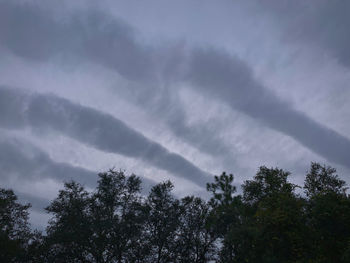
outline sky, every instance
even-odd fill
[[[224,171],[234,174],[236,184],[240,185],[254,176],[259,166],[278,167],[291,172],[290,181],[301,185],[312,161],[336,167],[341,178],[349,182],[350,162],[350,36],[350,2],[338,0],[330,1],[233,0],[121,1],[64,0],[60,1],[20,0],[0,0],[0,187],[13,189],[23,202],[32,202],[31,221],[36,226],[44,226],[48,217],[43,210],[63,186],[63,181],[76,180],[91,190],[95,187],[98,173],[112,168],[141,176],[145,193],[151,185],[170,179],[175,185],[174,193],[179,197],[192,194],[207,197],[205,184]]]

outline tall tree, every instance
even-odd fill
[[[212,193],[212,197],[209,202],[212,208],[208,221],[208,227],[214,232],[221,242],[219,254],[219,258],[220,262],[243,262],[245,256],[247,255],[245,246],[249,237],[249,232],[248,234],[246,211],[240,195],[236,195],[236,187],[233,183],[235,177],[231,174],[226,174],[225,172],[218,176],[214,176],[214,183],[207,183],[207,190]]]
[[[91,221],[89,217],[90,195],[81,185],[73,181],[64,184],[64,190],[60,190],[58,197],[46,208],[46,211],[54,215],[49,222],[49,226],[47,228],[47,242],[49,250],[47,256],[49,262],[86,262],[92,258],[93,252],[90,245],[91,237]]]
[[[306,228],[304,226],[304,200],[295,193],[295,190],[298,186],[289,182],[288,179],[290,173],[277,168],[268,168],[262,165],[253,180],[248,180],[242,185],[243,191],[243,199],[246,206],[250,207],[252,213],[252,224],[255,234],[252,243],[252,251],[250,255],[252,262],[297,262],[302,260],[305,251],[304,240],[307,236]]]
[[[27,255],[27,251],[30,239],[32,238],[32,234],[29,227],[28,218],[29,213],[28,210],[30,206],[29,204],[23,205],[17,201],[17,197],[12,190],[9,190],[0,188],[0,262],[26,262],[30,260]]]
[[[179,226],[176,243],[177,255],[177,261],[182,263],[189,262],[197,263],[208,262],[215,259],[216,248],[215,243],[217,234],[208,226],[208,221],[211,210],[209,204],[200,198],[191,196],[189,196],[181,199],[181,212],[179,220]]]
[[[176,246],[177,234],[179,223],[179,218],[181,214],[181,209],[179,200],[175,199],[171,192],[173,188],[173,184],[169,181],[167,181],[154,186],[151,190],[146,201],[149,211],[148,218],[146,222],[146,234],[145,238],[148,240],[147,246],[149,250],[149,256],[146,262],[154,262],[158,263],[175,262],[176,256]]]
[[[339,178],[334,168],[316,163],[312,163],[310,169],[306,177],[304,187],[308,199],[307,212],[307,224],[312,234],[311,253],[311,258],[317,262],[349,262],[350,226],[350,198],[346,194],[347,187],[344,181]]]
[[[336,173],[336,169],[329,166],[319,164],[319,163],[312,162],[311,164],[310,171],[307,173],[304,185],[304,189],[307,196],[311,197],[319,195],[323,195],[329,193],[340,194],[344,195],[347,189],[345,181],[341,180]]]
[[[145,253],[143,243],[144,241],[142,237],[145,221],[147,217],[147,208],[143,205],[140,193],[141,187],[141,179],[133,175],[128,177],[121,171],[110,170],[109,172],[99,174],[99,178],[97,190],[92,196],[91,211],[91,225],[93,232],[92,242],[96,256],[100,262],[142,262]]]
[[[107,262],[128,263],[155,262],[159,263],[220,262],[224,263],[237,262],[265,263],[282,262],[316,262],[320,263],[333,262],[350,262],[350,200],[345,182],[340,179],[333,168],[316,163],[312,163],[304,184],[305,195],[296,193],[297,186],[289,181],[290,173],[281,169],[262,166],[252,180],[245,181],[242,186],[243,194],[237,194],[233,175],[224,173],[214,177],[214,182],[207,183],[207,189],[211,194],[211,198],[208,202],[193,196],[188,196],[179,200],[172,194],[173,184],[169,181],[155,185],[147,196],[142,196],[140,192],[141,179],[134,175],[126,176],[124,172],[111,170],[105,173],[100,173],[96,189],[90,193],[80,184],[73,181],[64,184],[64,188],[46,209],[52,215],[47,228],[47,236],[43,236],[40,232],[30,230],[28,222],[28,209],[31,205],[22,205],[17,201],[17,197],[12,190],[0,189],[0,262],[40,263],[45,262],[103,263]]]
[[[141,179],[133,175],[128,177],[121,171],[111,170],[105,173],[100,173],[97,187],[95,192],[91,194],[86,191],[82,186],[75,182],[70,182],[65,184],[65,189],[60,191],[59,196],[46,209],[55,216],[50,221],[47,230],[48,236],[47,240],[50,248],[50,260],[57,262],[63,261],[68,262],[141,262],[143,254],[142,239],[143,228],[147,214],[147,210],[141,201],[140,190]]]

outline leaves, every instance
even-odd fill
[[[31,205],[23,205],[17,202],[17,198],[12,190],[0,189],[0,262],[163,262],[267,262],[349,262],[350,226],[350,198],[346,193],[346,183],[337,176],[333,168],[313,163],[306,177],[304,187],[305,194],[296,193],[297,186],[289,181],[290,173],[278,168],[260,167],[253,179],[245,181],[242,186],[242,194],[238,194],[233,175],[224,173],[214,177],[214,182],[207,183],[207,190],[212,194],[209,202],[193,195],[178,199],[172,194],[173,184],[167,181],[154,185],[147,196],[141,195],[141,179],[134,175],[126,176],[123,171],[110,170],[99,174],[96,190],[90,192],[77,182],[67,182],[57,196],[45,210],[52,215],[47,228],[47,235],[43,236],[40,232],[31,231],[28,222],[28,209]]]
[[[0,188],[0,262],[16,262],[25,261],[28,246],[30,241],[32,237],[32,234],[29,227],[28,218],[29,215],[28,210],[30,206],[29,204],[23,205],[17,201],[17,197],[12,190],[8,190]]]
[[[306,195],[310,197],[330,193],[344,194],[348,188],[344,186],[346,186],[345,181],[341,180],[336,173],[336,169],[328,166],[323,166],[318,163],[312,163],[311,168],[306,177],[304,187]]]

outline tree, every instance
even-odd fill
[[[215,240],[216,242],[216,234],[208,226],[208,219],[211,212],[209,204],[200,198],[192,196],[189,196],[181,199],[181,212],[178,233],[176,242],[177,246],[177,262],[193,262],[195,263],[208,262],[215,259],[216,247]]]
[[[304,226],[304,200],[295,193],[295,190],[298,186],[289,182],[288,177],[290,173],[277,168],[268,168],[262,165],[253,180],[248,180],[242,185],[243,191],[243,198],[245,205],[250,208],[253,213],[251,218],[252,226],[255,232],[251,247],[253,252],[249,254],[253,262],[299,262],[304,256],[304,249],[305,247],[303,242],[306,237],[306,230]]]
[[[305,192],[307,196],[311,197],[319,195],[323,195],[329,193],[341,194],[345,194],[347,189],[345,181],[341,180],[337,174],[335,169],[329,166],[323,166],[318,163],[313,162],[311,165],[310,171],[307,173],[304,185]]]
[[[176,258],[176,239],[179,223],[179,218],[181,214],[181,210],[179,200],[175,199],[171,193],[174,185],[169,181],[168,181],[155,185],[151,190],[147,198],[146,203],[149,210],[148,218],[146,222],[146,233],[145,237],[147,240],[147,247],[149,251],[149,255],[146,262],[158,262],[156,263],[174,262]]]
[[[214,176],[214,183],[207,183],[207,190],[213,193],[209,203],[212,208],[208,221],[208,227],[214,232],[221,242],[221,248],[219,252],[219,258],[220,262],[244,262],[243,259],[247,253],[245,246],[246,242],[249,238],[248,228],[246,227],[248,220],[247,220],[245,207],[243,205],[241,195],[235,195],[236,191],[236,186],[233,185],[234,177],[232,174],[227,175],[224,171],[221,176]]]
[[[311,163],[311,167],[306,177],[304,187],[308,199],[307,208],[307,224],[313,238],[312,246],[310,250],[314,252],[310,256],[317,262],[348,262],[349,257],[350,227],[350,198],[346,194],[347,188],[345,182],[338,177],[334,168],[327,166],[323,166],[317,163]]]
[[[237,194],[233,175],[224,173],[214,177],[214,182],[207,183],[207,189],[211,194],[211,198],[208,202],[198,197],[188,196],[179,200],[172,193],[173,185],[169,180],[155,185],[146,197],[141,195],[141,179],[134,175],[127,176],[121,171],[110,170],[104,173],[100,173],[96,189],[89,192],[80,184],[73,181],[64,184],[64,188],[45,210],[53,215],[47,228],[47,236],[43,236],[40,232],[30,230],[28,222],[28,212],[29,204],[23,205],[17,201],[17,197],[12,190],[0,189],[0,261],[32,263],[48,262],[101,263],[109,262],[128,263],[155,262],[159,263],[220,262],[224,263],[257,262],[267,263],[280,262],[315,262],[319,263],[334,262],[346,263],[350,261],[350,196],[346,193],[347,187],[344,181],[340,179],[333,168],[313,162],[304,182],[305,195],[296,193],[297,186],[289,181],[290,173],[278,168],[260,167],[253,179],[245,181],[242,186],[243,194]]]
[[[228,231],[235,219],[235,215],[239,214],[236,212],[237,205],[240,201],[240,197],[235,196],[236,190],[236,186],[233,185],[234,178],[232,174],[227,175],[224,171],[221,176],[214,176],[214,183],[207,183],[207,191],[211,192],[212,196],[209,203],[212,208],[210,219],[211,226],[215,226],[215,231],[219,236],[224,237]]]
[[[142,262],[145,253],[143,243],[144,241],[142,237],[145,221],[147,217],[147,209],[142,203],[142,199],[140,194],[141,186],[141,179],[133,175],[128,177],[121,171],[110,170],[106,173],[99,174],[99,178],[97,190],[92,196],[91,211],[91,225],[93,233],[92,241],[95,257],[101,262]]]
[[[58,196],[46,209],[46,211],[54,215],[49,222],[49,226],[47,228],[47,240],[48,252],[47,257],[49,262],[88,262],[93,256],[94,251],[91,250],[90,242],[91,240],[91,221],[89,217],[90,194],[78,183],[73,181],[65,183],[63,191],[61,189]]]
[[[280,194],[293,194],[293,192],[298,186],[287,181],[290,173],[277,168],[268,168],[264,166],[261,166],[253,180],[246,180],[242,186],[243,192],[243,197],[244,201],[249,203],[256,204],[268,197],[273,197]]]
[[[27,251],[29,242],[32,236],[29,226],[28,219],[29,214],[28,210],[31,206],[29,204],[23,205],[17,201],[17,197],[12,190],[8,190],[0,188],[0,262],[25,262],[29,260],[27,256]]]
[[[221,237],[222,243],[219,255],[220,257],[220,262],[291,262],[302,258],[303,254],[302,248],[304,233],[303,221],[304,217],[303,210],[304,201],[294,193],[296,186],[288,181],[289,173],[277,168],[269,168],[261,166],[253,180],[248,180],[242,185],[243,195],[235,195],[236,188],[233,184],[233,176],[224,173],[219,177],[215,176],[215,182],[207,185],[207,189],[212,192],[212,198],[210,202],[213,207],[211,218],[211,224],[215,229],[217,234]]]
[[[141,202],[140,189],[141,180],[134,175],[126,177],[123,171],[119,171],[109,170],[108,172],[99,174],[98,184],[95,192],[91,194],[86,191],[84,187],[75,182],[70,182],[65,184],[65,189],[60,191],[59,195],[46,210],[54,215],[50,222],[47,230],[48,236],[47,240],[50,247],[50,261],[61,262],[142,262],[142,248],[141,244],[143,239],[141,237],[146,216],[146,209]]]

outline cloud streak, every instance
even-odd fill
[[[175,51],[176,55],[162,56],[164,50],[160,51],[142,44],[136,40],[133,30],[123,22],[100,12],[92,11],[77,14],[74,19],[70,17],[62,23],[57,21],[34,4],[20,5],[7,2],[1,2],[0,24],[5,26],[0,27],[0,43],[19,56],[36,60],[47,60],[59,55],[75,57],[102,65],[114,70],[127,79],[138,83],[136,94],[146,107],[150,107],[153,112],[158,111],[175,134],[203,151],[224,156],[231,153],[220,140],[215,137],[212,130],[198,127],[188,127],[184,121],[186,117],[176,98],[176,89],[172,90],[167,84],[167,80],[174,84],[186,81],[192,84],[199,93],[204,93],[221,101],[259,121],[269,127],[290,136],[307,148],[333,162],[349,167],[350,145],[349,139],[333,130],[313,120],[306,115],[295,110],[258,82],[254,77],[249,67],[242,61],[218,49],[197,49],[179,50],[169,49],[166,53]],[[159,168],[161,162],[172,171],[177,170],[172,166],[182,162],[180,156],[164,157],[172,155],[162,148],[150,146],[137,135],[126,132],[126,128],[117,121],[113,122],[128,139],[136,138],[130,147],[116,147],[113,142],[98,139],[92,131],[86,134],[78,135],[79,131],[89,127],[88,121],[75,130],[64,128],[65,122],[60,122],[61,116],[51,112],[57,119],[57,123],[50,123],[51,128],[59,130],[105,151],[116,151],[125,155],[143,159],[149,155],[145,149],[162,158],[146,160]],[[325,31],[322,36],[317,33],[320,19],[327,10],[340,11],[340,25],[346,24],[347,20],[336,4],[327,9],[327,4],[322,3],[312,15],[313,21],[306,31],[316,34],[313,39],[328,39],[333,30]],[[48,126],[39,118],[47,119],[43,111],[43,107],[51,107],[45,98],[38,96],[36,105],[31,108],[33,112],[32,125]],[[347,56],[340,44],[348,42],[340,37],[343,27],[336,34],[335,42],[322,42],[346,61]],[[271,1],[278,10],[284,5]],[[98,125],[97,116],[94,112],[90,112]],[[301,5],[295,5],[290,11],[298,10]],[[9,125],[17,125],[11,120],[7,120]],[[112,138],[111,134],[104,134],[107,138]],[[189,61],[184,53],[188,52]],[[81,117],[87,119],[83,112]],[[168,162],[173,158],[176,162]],[[119,144],[125,139],[119,139]],[[156,106],[149,106],[155,102]],[[181,169],[188,170],[180,165]]]
[[[22,128],[29,127],[33,129],[50,132],[58,132],[70,137],[78,141],[103,151],[107,152],[116,153],[142,160],[154,166],[191,181],[203,187],[210,180],[211,176],[194,165],[181,156],[171,152],[159,144],[150,140],[138,132],[129,127],[123,122],[110,115],[103,113],[91,108],[79,105],[53,95],[39,94],[31,94],[12,88],[3,88],[0,89],[0,126],[7,128]]]
[[[0,145],[0,160],[1,180],[6,181],[10,174],[12,179],[34,181],[46,178],[52,179],[60,183],[66,181],[74,180],[90,187],[95,186],[97,179],[96,173],[82,168],[63,163],[58,163],[54,161],[44,152],[26,141],[15,138],[5,137],[5,140],[1,138]]]
[[[58,183],[67,182],[73,180],[92,189],[96,187],[98,178],[97,173],[83,168],[70,165],[71,164],[56,162],[51,159],[49,155],[27,141],[16,137],[9,136],[3,135],[0,140],[0,179],[2,184],[6,184],[13,180],[17,182],[21,182],[25,181],[30,182],[36,182],[45,179],[52,179]],[[39,212],[43,212],[45,207],[49,205],[50,200],[46,198],[36,196],[35,193],[28,194],[20,191],[16,193],[23,202],[28,202],[32,204],[32,209]],[[142,181],[142,193],[146,194],[156,182],[143,177],[141,177]]]
[[[203,152],[216,156],[220,156],[228,163],[232,152],[223,141],[218,138],[213,130],[205,125],[193,125],[189,126],[186,122],[187,115],[182,108],[178,95],[178,90],[174,84],[181,80],[183,64],[185,60],[184,49],[182,45],[169,47],[161,47],[155,48],[142,44],[136,37],[133,29],[122,21],[98,11],[78,12],[74,13],[74,18],[69,16],[57,22],[50,13],[45,11],[38,5],[32,3],[20,4],[16,1],[6,2],[0,2],[0,44],[13,53],[26,59],[43,62],[58,58],[68,63],[84,63],[84,61],[93,62],[113,70],[132,83],[130,89],[123,91],[130,94],[129,99],[141,106],[157,117],[164,120],[175,135]]]
[[[265,88],[255,80],[251,71],[244,62],[234,57],[227,53],[214,49],[195,49],[191,55],[189,68],[186,79],[201,91],[204,91],[222,101],[224,101],[234,109],[241,111],[251,117],[260,121],[271,128],[290,136],[311,150],[331,161],[350,168],[350,140],[334,131],[311,119],[304,114],[295,110],[287,103],[281,100],[269,90]]]
[[[45,179],[49,178],[54,180],[59,183],[74,180],[90,188],[94,188],[98,179],[97,172],[86,169],[66,163],[54,161],[47,153],[32,144],[26,140],[15,137],[8,136],[2,134],[2,138],[0,140],[0,165],[1,175],[0,177],[3,182],[7,180],[10,175],[18,180],[36,181],[41,179]],[[141,177],[145,194],[156,182],[146,178]]]

